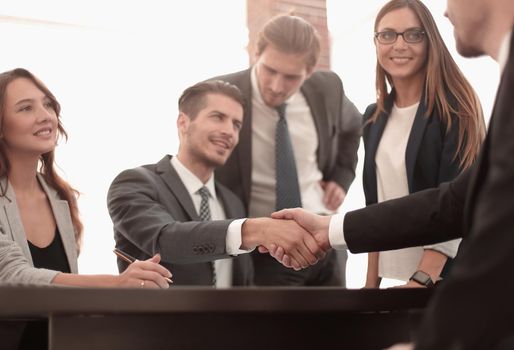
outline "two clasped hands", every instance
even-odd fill
[[[305,268],[315,264],[324,257],[326,252],[330,247],[328,235],[331,217],[317,215],[300,208],[294,208],[292,209],[286,209],[273,213],[270,218],[265,218],[249,219],[244,222],[242,231],[243,241],[243,248],[258,246],[258,250],[262,253],[268,253],[285,266],[297,270]]]
[[[303,269],[315,264],[324,257],[326,252],[330,247],[328,235],[331,217],[317,215],[300,208],[292,208],[272,213],[271,218],[251,218],[244,221],[242,228],[242,241],[241,248],[247,251],[256,247],[262,253],[268,253],[285,266],[297,270]],[[172,276],[170,272],[168,270],[147,272],[145,278],[140,278],[139,283],[141,287],[157,288],[158,287],[165,288],[169,287],[164,278]],[[145,262],[135,261],[128,268],[136,268],[138,264],[159,263],[160,256],[156,256]],[[165,269],[161,265],[159,268]]]

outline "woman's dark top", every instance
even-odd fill
[[[34,245],[29,241],[27,240],[32,258],[34,267],[39,268],[43,268],[51,270],[59,271],[65,273],[71,273],[70,268],[58,228],[56,228],[55,236],[52,242],[47,247],[41,248]]]

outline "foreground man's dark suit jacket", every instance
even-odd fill
[[[486,139],[476,164],[451,182],[442,184],[439,188],[420,192],[410,196],[347,213],[344,224],[345,237],[351,252],[376,251],[422,245],[462,237],[463,241],[449,277],[440,285],[430,303],[415,341],[417,350],[434,349],[494,349],[506,336],[514,334],[514,35],[512,38],[508,62],[503,73]]]

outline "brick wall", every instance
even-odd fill
[[[293,12],[293,14],[305,19],[313,25],[321,36],[321,52],[320,59],[316,68],[319,69],[330,69],[330,42],[327,24],[326,9],[326,0],[247,0],[247,21],[249,33],[249,40],[248,49],[251,65],[254,60],[255,44],[257,34],[268,19],[276,15]]]

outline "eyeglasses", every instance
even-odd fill
[[[374,33],[374,35],[378,42],[382,44],[392,44],[396,42],[399,35],[401,35],[404,41],[408,43],[418,43],[424,40],[425,31],[418,29],[409,29],[402,32],[396,32],[392,30],[388,30]]]

